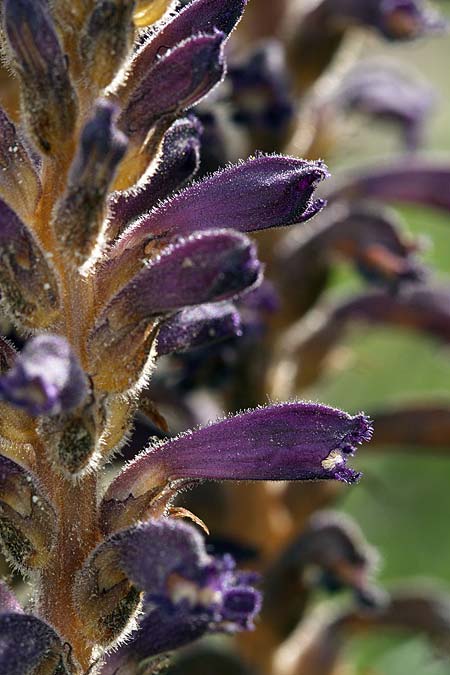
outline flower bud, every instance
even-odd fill
[[[93,8],[82,32],[79,45],[79,50],[84,69],[84,73],[90,82],[96,85],[97,89],[102,89],[110,83],[132,46],[134,35],[133,14],[136,0],[95,0]]]
[[[196,173],[200,164],[200,139],[202,131],[202,126],[193,115],[186,118],[177,120],[168,130],[164,136],[155,163],[136,185],[125,191],[113,193],[109,201],[109,215],[107,229],[107,238],[110,242],[118,237],[130,222],[147,212],[163,199],[167,197],[174,191],[183,187]]]
[[[0,455],[0,540],[8,557],[12,563],[22,570],[40,569],[47,562],[56,534],[57,523],[55,511],[39,486],[37,479],[28,471],[18,464],[7,458]]]
[[[144,141],[149,131],[160,119],[171,120],[203,98],[224,76],[225,68],[223,50],[225,35],[217,31],[212,34],[200,34],[190,38],[179,44],[156,62],[145,77],[140,82],[129,98],[119,120],[119,126],[130,138],[133,143],[139,145]]]
[[[101,313],[94,328],[89,337],[88,347],[91,360],[90,367],[96,385],[109,391],[121,392],[136,383],[147,360],[149,349],[148,340],[159,316],[173,313],[184,307],[229,299],[239,294],[260,280],[261,269],[254,246],[247,237],[236,232],[215,230],[209,232],[199,233],[178,241],[164,249],[161,254],[135,276],[111,301]],[[109,360],[104,359],[105,351],[117,364],[122,363],[122,368],[110,369]],[[118,370],[126,373],[126,382],[118,377]]]
[[[55,28],[47,0],[5,0],[3,9],[5,28],[14,68],[21,82],[21,91],[22,105],[28,125],[39,148],[44,154],[53,154],[56,147],[70,139],[76,121],[77,109],[76,95],[70,79],[67,62]]]
[[[76,357],[67,341],[63,338],[55,335],[43,334],[30,340],[15,361],[13,367],[5,375],[0,378],[0,393],[2,398],[33,415],[53,415],[74,409],[86,398],[88,391],[88,384],[87,379]]]
[[[80,145],[69,174],[68,185],[66,192],[56,209],[53,226],[60,242],[71,258],[82,264],[92,251],[100,233],[103,221],[106,197],[117,168],[125,152],[127,144],[126,137],[114,126],[115,108],[109,102],[99,100],[93,116],[86,124],[81,134]]]
[[[0,255],[2,259],[2,264],[0,270],[0,286],[3,304],[13,320],[21,327],[29,330],[44,329],[56,322],[59,314],[59,293],[56,279],[50,264],[32,235],[18,217],[6,204],[0,200]]]
[[[14,124],[10,121],[5,113],[0,108],[0,196],[25,220],[33,214],[41,192],[41,185],[39,177],[28,153],[16,131]]]

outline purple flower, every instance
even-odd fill
[[[114,192],[109,199],[109,212],[107,228],[107,235],[109,242],[118,237],[129,223],[154,207],[158,202],[167,197],[174,191],[183,187],[195,174],[199,168],[200,158],[200,139],[202,132],[202,126],[194,116],[176,120],[164,136],[154,169],[146,172],[139,182],[128,190],[120,192]]]
[[[359,444],[371,438],[371,425],[362,413],[353,417],[339,410],[314,403],[284,403],[254,410],[234,416],[198,430],[187,433],[142,453],[114,480],[108,489],[101,505],[103,528],[108,533],[129,523],[129,518],[145,517],[158,490],[168,485],[199,480],[303,480],[332,479],[352,483],[360,476],[345,463]]]
[[[131,93],[136,91],[144,79],[162,56],[193,36],[203,34],[211,34],[215,30],[229,36],[241,16],[247,0],[229,0],[225,3],[221,0],[195,0],[177,14],[154,35],[150,34],[131,61],[128,67],[122,84],[117,87],[117,95],[123,100],[128,100]]]
[[[159,520],[151,520],[138,526],[121,532],[107,540],[94,551],[80,575],[77,592],[81,594],[90,593],[92,598],[100,597],[95,589],[97,580],[107,581],[109,572],[108,561],[113,559],[131,583],[144,592],[144,617],[140,620],[138,633],[132,634],[128,644],[120,648],[107,663],[129,667],[157,654],[178,648],[210,632],[233,632],[250,629],[261,604],[260,594],[254,589],[255,575],[236,571],[232,556],[212,557],[207,554],[202,536],[191,526],[179,521],[164,518]],[[93,590],[85,587],[87,577],[91,580]],[[103,672],[110,672],[110,665]]]
[[[168,315],[188,306],[230,299],[261,280],[261,267],[253,244],[246,236],[232,231],[213,230],[194,234],[184,239],[180,239],[166,248],[128,283],[110,302],[101,313],[89,338],[89,350],[93,357],[101,358],[104,349],[108,348],[110,357],[131,361],[140,350],[149,334],[149,328],[160,315]],[[98,385],[107,376],[111,388],[111,371],[104,359],[93,367]],[[129,375],[137,381],[149,352],[145,349],[145,359],[137,355],[134,368],[128,367]]]
[[[429,117],[435,101],[433,90],[428,84],[422,83],[417,79],[411,79],[404,71],[382,63],[365,63],[352,70],[344,79],[337,92],[334,99],[338,105],[346,111],[356,111],[380,120],[394,123],[398,125],[404,136],[406,148],[412,151],[422,145],[425,123]]]
[[[43,334],[28,341],[22,352],[18,355],[13,366],[10,371],[0,378],[0,394],[3,399],[25,410],[31,415],[53,415],[71,410],[81,404],[88,394],[88,385],[86,376],[82,370],[77,358],[64,338],[55,335]]]
[[[408,157],[407,159],[376,168],[362,168],[340,180],[328,197],[329,201],[350,199],[352,200],[371,199],[389,203],[397,203],[416,204],[441,209],[447,212],[450,210],[450,193],[448,189],[450,182],[450,165]]]
[[[228,228],[246,232],[257,231],[272,227],[284,226],[307,221],[322,209],[325,201],[312,198],[318,184],[330,175],[323,163],[308,161],[282,156],[271,155],[257,157],[219,171],[212,175],[194,183],[155,208],[126,230],[110,256],[115,256],[126,249],[137,247],[154,238],[184,236],[196,231],[214,228]]]
[[[34,616],[20,613],[0,613],[0,671],[6,675],[24,675],[24,673],[60,673],[73,672],[74,664],[69,652],[55,631],[47,624]]]
[[[232,337],[236,337],[242,335],[240,316],[235,304],[225,302],[206,304],[182,310],[161,325],[157,335],[157,350],[158,356],[175,352],[183,351],[198,347],[202,347]]]
[[[141,144],[149,131],[159,120],[173,119],[202,99],[223,77],[225,70],[223,47],[225,36],[221,31],[211,34],[200,34],[183,41],[159,59],[132,92],[119,119],[119,126],[129,137],[133,143]]]

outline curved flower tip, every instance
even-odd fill
[[[12,368],[0,378],[0,396],[5,400],[25,410],[31,415],[54,415],[62,412],[66,412],[78,406],[86,398],[88,391],[88,384],[86,376],[81,368],[77,358],[64,338],[54,335],[44,334],[29,340],[22,352],[18,355]]]
[[[118,245],[119,249],[133,247],[155,236],[166,236],[187,235],[198,230],[207,230],[212,227],[234,229],[243,232],[258,231],[273,227],[302,223],[316,215],[324,207],[325,201],[312,198],[318,184],[329,176],[327,168],[321,161],[308,161],[285,156],[267,155],[256,157],[218,171],[212,175],[194,183],[144,216],[124,234]]]
[[[261,596],[253,586],[257,576],[246,572],[237,572],[232,556],[212,557],[207,554],[203,538],[194,527],[182,522],[164,518],[160,520],[152,520],[114,536],[103,545],[115,551],[118,556],[118,563],[132,583],[145,592],[145,613],[138,630],[128,644],[119,649],[117,654],[112,656],[115,665],[136,664],[152,656],[178,648],[208,633],[247,630],[253,628],[253,621],[261,606]]]
[[[31,615],[16,613],[0,614],[0,672],[6,675],[20,675],[35,673],[68,673],[75,672],[71,658],[55,631],[49,626],[38,618]]]

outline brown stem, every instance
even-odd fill
[[[81,568],[88,554],[99,542],[101,538],[97,523],[96,511],[97,491],[97,477],[90,474],[76,484],[56,473],[42,451],[38,456],[37,471],[57,511],[59,519],[59,529],[52,556],[41,576],[37,611],[40,616],[50,623],[71,646],[75,657],[85,670],[89,667],[92,655],[92,645],[86,632],[87,627],[77,612],[72,593],[76,574]]]

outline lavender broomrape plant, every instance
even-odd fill
[[[1,376],[0,537],[11,566],[34,583],[32,606],[26,613],[3,584],[0,596],[0,671],[6,675],[152,673],[152,658],[210,632],[233,632],[251,628],[261,603],[253,574],[238,572],[231,556],[212,556],[195,528],[176,519],[181,513],[170,506],[178,490],[201,480],[299,480],[328,479],[353,482],[358,475],[345,464],[358,445],[370,438],[371,427],[364,414],[353,416],[319,404],[291,402],[245,412],[143,452],[117,476],[101,497],[106,465],[125,442],[142,394],[160,355],[221,333],[237,333],[239,322],[230,301],[261,284],[262,268],[247,232],[305,222],[325,205],[313,196],[315,187],[329,175],[323,163],[275,155],[257,156],[190,184],[198,167],[199,125],[191,117],[179,118],[221,81],[225,71],[224,45],[243,12],[245,0],[194,0],[180,11],[170,2],[5,0],[1,3],[3,56],[13,76],[13,90],[20,98],[20,114],[10,98],[1,112],[0,243],[1,258],[0,281],[2,307],[20,337],[31,337],[19,354],[6,339],[0,343]],[[161,19],[152,30],[137,31]]]

